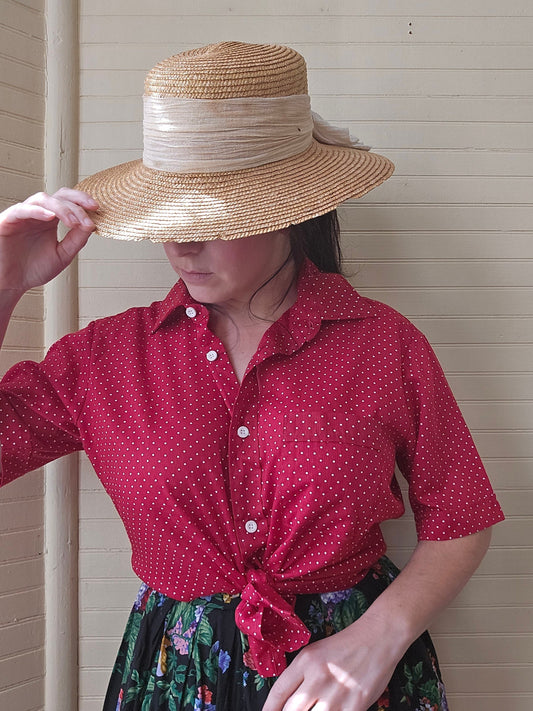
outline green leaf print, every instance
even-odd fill
[[[206,615],[203,615],[200,620],[197,627],[196,632],[196,639],[198,644],[203,644],[209,647],[211,647],[213,643],[213,631],[211,626],[209,623]]]
[[[125,639],[129,640],[128,646],[126,650],[124,667],[126,670],[131,668],[133,657],[141,623],[142,615],[138,614],[134,614],[129,619],[125,635]]]
[[[169,711],[177,711],[181,706],[178,707],[177,702],[181,703],[182,699],[188,700],[191,696],[190,689],[183,690],[183,682],[178,682],[175,678],[169,683],[163,680],[159,680],[157,683],[157,687],[161,690],[158,701],[160,707],[163,707]],[[193,689],[192,697],[194,700],[194,691]],[[185,679],[185,674],[182,674],[183,679]],[[152,707],[148,706],[147,711]],[[150,703],[152,697],[150,695]]]
[[[266,679],[258,674],[256,674],[254,680],[255,686],[257,691],[261,690],[265,684]]]
[[[366,610],[368,606],[365,595],[357,590],[352,593],[348,599],[339,602],[335,607],[333,615],[333,624],[336,631],[344,629],[361,616]]]
[[[427,681],[419,687],[418,691],[420,697],[426,697],[432,705],[439,705],[441,701],[441,695],[436,681],[433,679]]]
[[[419,662],[412,668],[405,664],[404,667],[404,674],[407,680],[405,686],[401,689],[405,696],[401,700],[402,703],[413,697],[418,684],[421,680],[423,675],[423,663]]]
[[[191,659],[193,663],[192,668],[197,670],[202,669],[203,663],[202,665],[202,660],[199,647],[196,645],[194,645],[189,653]]]
[[[202,669],[205,673],[206,676],[211,682],[216,683],[218,674],[218,654],[210,653],[203,661]]]
[[[141,711],[149,711],[150,709],[152,697],[155,689],[155,684],[154,677],[150,675],[146,689],[141,708]]]
[[[127,691],[124,701],[124,705],[142,696],[146,687],[147,677],[149,674],[149,670],[143,673],[142,678],[139,674],[138,670],[133,669],[130,676],[131,682],[132,682]]]

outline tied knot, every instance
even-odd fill
[[[309,642],[310,632],[294,611],[295,595],[285,599],[275,589],[273,583],[264,571],[250,568],[246,575],[248,582],[241,594],[241,600],[236,609],[235,617],[238,627],[248,636],[250,650],[255,667],[261,676],[268,677],[279,675],[286,667],[285,653],[295,651]]]

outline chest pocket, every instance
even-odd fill
[[[284,438],[285,442],[292,441],[326,443],[338,442],[347,444],[352,444],[377,450],[389,449],[392,444],[379,424],[368,418],[360,418],[355,412],[327,411],[321,411],[317,410],[288,415],[284,416]]]

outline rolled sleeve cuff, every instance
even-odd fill
[[[505,516],[494,494],[489,494],[482,499],[472,502],[469,507],[472,515],[468,516],[468,511],[460,511],[456,512],[438,508],[420,507],[414,511],[418,540],[449,540],[462,537],[476,533],[504,520]]]

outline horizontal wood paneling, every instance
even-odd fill
[[[39,711],[44,705],[44,613],[43,558],[44,549],[42,473],[36,471],[0,490],[0,708],[16,711]],[[0,20],[0,209],[4,208],[43,188],[43,181],[44,61],[44,2],[37,0],[26,2],[3,0]],[[6,336],[4,349],[0,358],[0,372],[24,358],[39,359],[42,355],[43,290],[34,290],[25,296],[16,309]]]
[[[232,2],[230,11],[226,3],[215,0],[199,0],[195,3],[187,6],[187,15],[208,16],[233,15],[243,15],[250,19],[250,24],[254,24],[253,18],[257,16],[269,16],[292,15],[300,17],[327,16],[361,16],[365,17],[380,16],[390,17],[411,15],[416,16],[454,17],[473,16],[477,18],[495,16],[516,16],[520,17],[533,15],[530,6],[522,0],[509,0],[503,8],[500,0],[470,0],[466,3],[461,0],[449,0],[445,3],[435,0],[404,0],[400,3],[392,3],[388,0],[378,0],[348,3],[344,0],[332,0],[325,5],[322,0],[293,0],[289,5],[283,0],[271,0],[267,3],[259,2],[251,6],[247,0],[239,0]],[[145,5],[139,0],[92,0],[82,5],[82,14],[98,16],[115,15],[145,15]],[[175,0],[158,0],[152,5],[151,14],[155,16],[175,14]],[[373,34],[370,39],[377,40]]]
[[[339,15],[305,16],[305,23],[299,13],[289,14],[280,23],[277,15],[264,13],[254,22],[248,14],[236,15],[225,8],[218,14],[213,14],[210,21],[204,16],[185,13],[163,13],[106,15],[104,23],[100,16],[84,16],[81,22],[81,39],[83,43],[134,43],[137,36],[144,42],[168,44],[174,42],[191,47],[220,41],[227,38],[249,42],[274,41],[283,44],[317,43],[321,37],[342,44],[356,42],[360,37],[379,42],[472,43],[475,37],[475,43],[517,44],[530,42],[533,28],[533,15],[483,17],[482,22],[478,16],[462,17],[459,23],[455,17],[436,17],[420,16],[416,20],[405,17],[377,16],[343,14]]]
[[[42,678],[38,678],[21,684],[0,690],[0,707],[4,709],[16,709],[16,711],[33,711],[42,708],[42,701],[44,694],[44,683]]]

